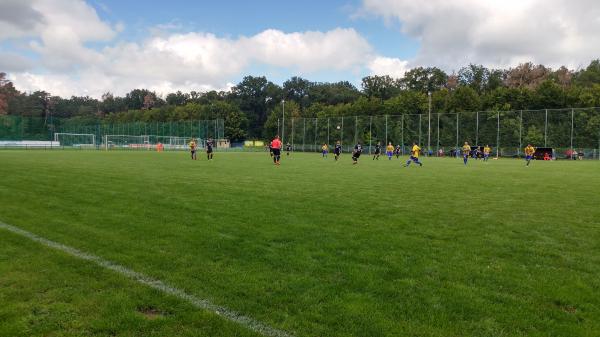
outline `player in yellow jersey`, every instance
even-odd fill
[[[463,157],[464,165],[467,165],[468,159],[472,149],[468,142],[465,142],[462,148]]]
[[[484,149],[483,150],[483,157],[484,162],[488,161],[490,153],[491,153],[491,147],[488,146],[490,145],[485,145]]]
[[[191,154],[191,159],[196,161],[197,157],[196,155],[197,145],[194,139],[192,139],[189,144],[189,146]]]
[[[323,158],[327,158],[328,152],[328,146],[327,144],[323,144],[322,149],[322,156]]]
[[[528,144],[527,147],[526,146],[524,150],[526,157],[526,166],[529,166],[530,163],[533,158],[535,152],[535,148],[530,144]]]
[[[392,160],[393,155],[394,151],[394,147],[391,142],[389,142],[386,148],[386,154],[389,160]]]
[[[404,166],[404,167],[408,167],[412,161],[419,165],[422,166],[422,164],[419,160],[419,156],[421,151],[421,148],[415,143],[413,143],[413,146],[411,151],[411,155],[409,159]]]

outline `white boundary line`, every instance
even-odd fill
[[[169,285],[159,280],[91,254],[86,253],[76,249],[54,241],[49,240],[17,227],[0,222],[0,228],[29,239],[51,248],[61,251],[75,257],[92,262],[102,267],[116,272],[142,284],[158,290],[166,294],[171,295],[188,302],[197,308],[209,311],[227,319],[253,331],[269,337],[292,337],[292,335],[284,331],[273,328],[252,318],[230,310],[224,307],[214,304],[208,300],[199,298],[184,291]]]

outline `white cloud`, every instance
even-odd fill
[[[29,63],[20,62],[20,70],[8,73],[19,89],[30,91],[45,90],[61,96],[80,95],[100,96],[107,91],[122,95],[132,89],[142,87],[164,93],[176,90],[199,90],[222,89],[230,87],[230,83],[254,65],[283,68],[296,72],[301,75],[330,70],[354,72],[365,65],[365,60],[371,57],[371,45],[353,29],[334,29],[326,32],[314,31],[287,33],[279,30],[269,29],[252,36],[222,37],[203,32],[181,33],[173,30],[171,25],[155,27],[148,38],[139,42],[122,42],[114,39],[123,28],[121,24],[112,25],[101,20],[93,8],[82,0],[7,0],[11,5],[2,5],[4,9],[20,14],[23,18],[9,20],[0,15],[0,24],[11,28],[10,34],[0,35],[0,42],[4,39],[30,39],[29,48],[39,56],[39,69],[21,69]],[[88,47],[88,42],[100,42],[105,46],[99,49]],[[33,13],[39,14],[28,24],[22,24],[23,19],[32,17]]]
[[[450,70],[472,63],[480,63],[485,65],[503,67],[515,65],[521,62],[531,61],[556,67],[562,65],[573,67],[587,64],[592,59],[600,57],[598,46],[600,42],[600,8],[596,0],[431,0],[424,2],[417,2],[410,0],[364,0],[362,11],[382,17],[389,23],[399,22],[403,33],[418,40],[421,44],[419,52],[411,64],[428,66],[435,65]]]
[[[395,58],[383,57],[379,56],[374,58],[368,63],[368,67],[372,75],[388,75],[395,78],[402,78],[408,69],[408,61]]]

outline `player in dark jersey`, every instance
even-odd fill
[[[401,146],[399,145],[398,144],[395,148],[394,153],[397,159],[398,159],[401,153]]]
[[[292,149],[292,147],[290,143],[288,142],[286,145],[286,155],[289,156]]]
[[[362,152],[362,146],[360,142],[355,145],[354,150],[352,154],[353,165],[358,163],[358,160]]]
[[[334,157],[335,161],[339,161],[338,160],[341,154],[342,149],[341,142],[339,141],[337,141],[334,148]]]
[[[375,147],[375,152],[373,158],[373,160],[378,160],[381,153],[381,143],[379,142],[378,141]]]
[[[206,143],[206,148],[207,158],[208,160],[212,160],[213,158],[213,149],[214,143],[212,138],[209,138]]]

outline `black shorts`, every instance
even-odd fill
[[[361,153],[359,152],[355,152],[354,154],[353,152],[353,157],[358,159],[360,157]]]
[[[189,151],[192,153],[193,154],[197,151],[194,149]]]
[[[273,148],[272,151],[275,156],[279,156],[281,152],[281,150],[279,149]]]
[[[380,150],[376,149],[374,154],[377,155],[381,154],[380,153]]]
[[[341,152],[339,149],[335,149],[334,152],[335,155],[340,155],[340,151]]]
[[[207,153],[212,153],[213,152],[213,148],[212,147],[208,147],[206,150]]]

